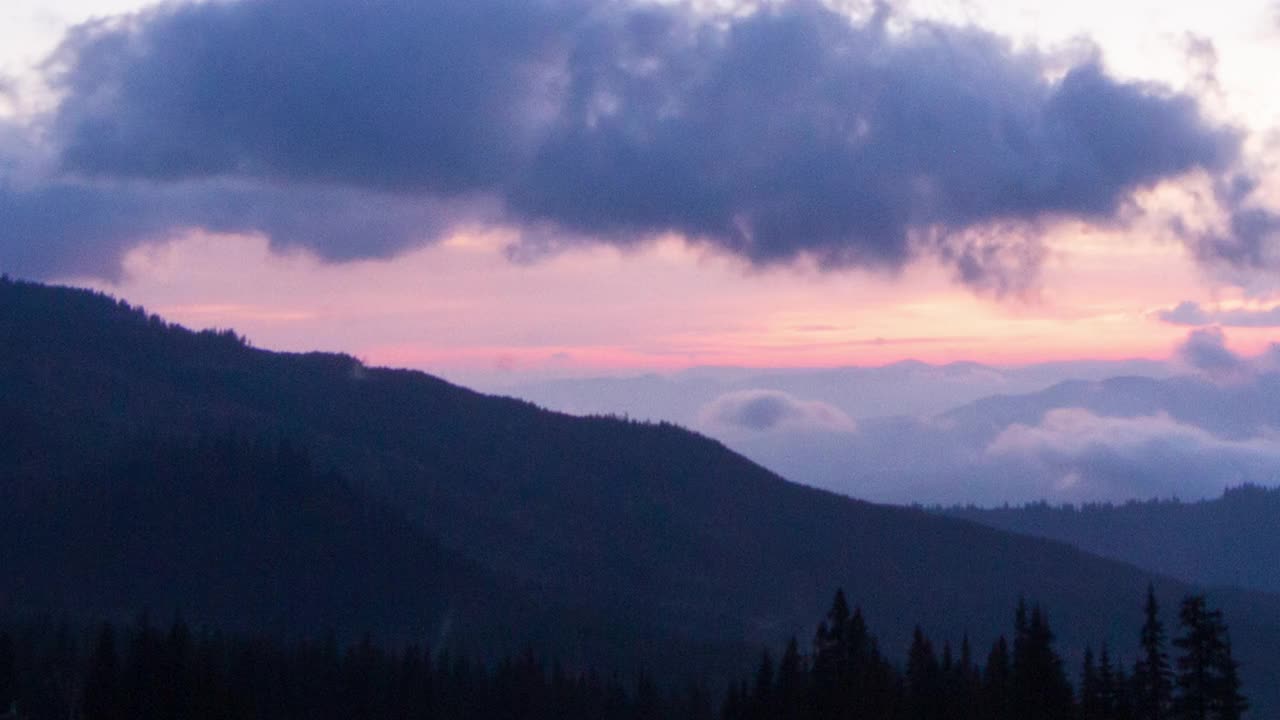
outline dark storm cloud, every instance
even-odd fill
[[[97,184],[57,183],[26,187],[0,183],[0,266],[7,272],[33,277],[76,275],[115,277],[122,254],[140,241],[165,239],[186,229],[197,227],[216,232],[260,232],[266,234],[275,248],[303,247],[331,260],[385,257],[440,230],[454,215],[453,209],[443,204],[357,191],[326,188],[280,188],[256,184],[210,181],[159,188],[139,185],[107,186]]]
[[[422,200],[486,200],[541,243],[636,242],[670,231],[762,266],[811,259],[824,268],[899,269],[922,254],[940,258],[966,284],[1000,291],[1019,288],[1040,264],[1036,225],[1065,216],[1103,223],[1115,219],[1133,191],[1198,168],[1219,172],[1236,162],[1237,132],[1207,123],[1194,99],[1154,85],[1118,82],[1089,59],[1054,75],[1046,60],[981,30],[926,23],[891,34],[885,9],[858,23],[809,0],[767,6],[749,15],[707,17],[686,7],[570,0],[375,0],[261,0],[174,5],[80,27],[69,35],[51,67],[65,96],[49,126],[64,175],[104,183],[142,181],[161,196],[177,183],[230,180],[301,193],[318,186],[364,199],[334,203],[329,214],[373,212]],[[341,232],[373,220],[315,223],[324,233],[312,242],[300,231],[295,240],[334,258],[382,254],[431,238],[430,226],[417,233]],[[68,243],[118,242],[92,232],[91,215],[54,232]],[[139,224],[205,224],[207,206],[185,216],[182,203]],[[0,261],[43,252],[7,232],[0,239]],[[65,253],[42,256],[55,267]]]

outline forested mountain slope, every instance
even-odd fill
[[[1023,506],[991,508],[961,507],[941,509],[941,514],[972,520],[995,528],[1067,542],[1096,554],[1118,559],[1186,581],[1212,585],[1232,585],[1277,593],[1280,589],[1280,489],[1244,486],[1227,490],[1219,499],[1200,501],[1156,500],[1118,504],[1097,504],[1054,506],[1042,503]]]
[[[787,482],[708,439],[674,426],[561,415],[519,401],[483,396],[418,372],[366,368],[349,356],[276,354],[248,347],[231,333],[193,333],[88,291],[0,282],[0,422],[4,423],[0,468],[7,477],[85,478],[140,437],[159,436],[188,445],[223,433],[286,440],[314,458],[315,467],[339,473],[358,500],[388,507],[444,555],[428,565],[447,574],[454,557],[543,604],[594,608],[604,617],[624,618],[631,645],[656,650],[675,637],[696,644],[780,641],[793,632],[808,637],[833,588],[842,585],[872,623],[893,633],[882,638],[889,651],[905,650],[915,622],[940,641],[967,630],[975,638],[993,637],[1007,626],[1008,609],[1021,594],[1044,604],[1067,650],[1106,639],[1121,653],[1132,647],[1149,573],[1060,544],[1018,536],[915,510],[874,505]],[[1258,709],[1280,706],[1264,679],[1280,658],[1280,598],[1259,593],[1224,592],[1213,595],[1236,631],[1237,652]],[[1188,588],[1173,581],[1156,579],[1156,588],[1170,608]],[[368,616],[390,626],[410,621],[411,611],[390,603],[394,617]],[[288,605],[290,587],[281,585],[258,597]],[[44,603],[10,580],[6,597]],[[42,567],[62,573],[55,555]],[[191,481],[174,475],[179,490]]]

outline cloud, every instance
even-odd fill
[[[195,227],[217,232],[266,234],[276,249],[304,248],[328,260],[388,257],[441,231],[459,216],[459,210],[446,201],[407,198],[356,189],[280,186],[221,180],[187,182],[165,187],[62,182],[25,186],[0,180],[0,264],[6,271],[25,276],[83,275],[114,278],[120,268],[120,257],[139,242],[164,239]]]
[[[1244,449],[1280,456],[1280,446],[1270,443],[1260,444],[1256,441],[1239,441],[1221,440],[1199,427],[1180,423],[1164,413],[1149,416],[1127,417],[1100,416],[1081,408],[1058,408],[1047,411],[1039,425],[1012,424],[1001,432],[987,447],[986,452],[992,455],[1001,455],[1033,453],[1069,457],[1078,456],[1097,448],[1124,451],[1156,445],[1177,445],[1192,449],[1208,449],[1221,448]]]
[[[922,22],[890,33],[888,9],[856,22],[813,0],[765,5],[748,14],[706,16],[681,5],[573,0],[383,0],[244,0],[163,5],[137,14],[92,22],[70,32],[50,67],[63,100],[42,132],[61,171],[47,181],[49,198],[0,193],[0,214],[23,216],[69,192],[125,195],[131,218],[106,210],[80,218],[54,216],[25,231],[0,230],[0,261],[48,274],[89,256],[98,269],[144,235],[221,220],[241,230],[294,233],[286,242],[309,245],[327,259],[380,256],[437,238],[458,222],[502,223],[524,231],[539,246],[516,256],[580,242],[632,244],[669,232],[760,266],[809,261],[824,269],[858,268],[894,272],[925,255],[942,260],[962,283],[1000,293],[1031,283],[1044,255],[1035,228],[1061,218],[1115,221],[1134,191],[1194,170],[1223,171],[1237,162],[1240,134],[1205,120],[1195,99],[1156,85],[1116,81],[1091,57],[1065,69],[983,30]],[[256,193],[284,195],[286,212],[302,204],[326,208],[324,223],[285,222],[251,198]],[[484,208],[479,216],[452,214],[458,208]],[[400,224],[424,219],[417,233]]]
[[[1280,267],[1280,258],[1277,254],[1277,241],[1280,237],[1280,214],[1268,208],[1249,203],[1247,197],[1220,193],[1218,200],[1228,213],[1226,228],[1192,232],[1175,220],[1174,230],[1188,241],[1198,259],[1207,264],[1245,270],[1274,270]],[[1252,187],[1256,183],[1250,180],[1248,184]]]
[[[856,428],[854,421],[839,408],[824,402],[803,400],[784,392],[773,390],[744,390],[724,394],[707,404],[700,413],[701,423],[731,430],[747,430],[755,432],[765,432],[779,430],[796,431],[853,432]]]
[[[1156,313],[1157,317],[1164,322],[1176,325],[1199,326],[1215,324],[1210,314],[1196,302],[1190,301],[1183,301],[1173,308],[1161,310]]]
[[[1242,440],[1222,439],[1199,427],[1178,422],[1165,414],[1133,417],[1103,417],[1077,407],[1049,410],[1038,425],[1013,424],[1002,431],[985,449],[989,458],[1028,461],[1036,471],[1028,475],[1054,479],[1046,492],[1049,497],[1123,499],[1176,494],[1186,497],[1207,497],[1229,485],[1247,481],[1268,483],[1280,469],[1280,438],[1268,435]]]
[[[1229,349],[1226,345],[1225,335],[1219,327],[1211,327],[1191,331],[1184,342],[1177,348],[1177,355],[1190,367],[1211,377],[1221,379],[1238,377],[1249,372],[1251,368],[1248,360]]]
[[[1164,322],[1176,325],[1195,326],[1214,325],[1224,327],[1261,328],[1280,327],[1280,305],[1261,309],[1251,309],[1247,308],[1220,310],[1209,310],[1192,301],[1184,301],[1173,308],[1159,311],[1156,316]]]

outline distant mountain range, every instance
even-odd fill
[[[1058,363],[1003,369],[965,362],[939,366],[909,361],[883,367],[762,371],[702,368],[666,376],[561,381],[513,387],[511,392],[554,409],[582,413],[612,412],[688,425],[792,480],[877,502],[1000,505],[1004,503],[1124,501],[1135,498],[1209,498],[1243,482],[1275,486],[1280,473],[1280,373],[1265,362],[1224,379],[1196,373],[1177,375],[1176,364],[1138,360]]]
[[[889,652],[904,651],[916,622],[941,642],[960,628],[984,644],[1009,627],[1008,611],[1020,594],[1043,602],[1067,651],[1106,640],[1122,655],[1132,651],[1149,572],[1059,543],[1020,536],[918,510],[876,505],[785,481],[715,441],[673,425],[564,415],[517,400],[484,396],[418,372],[370,368],[341,355],[272,353],[248,347],[230,331],[194,333],[99,294],[3,280],[0,291],[0,475],[6,495],[3,566],[0,599],[12,612],[50,607],[83,614],[118,614],[147,604],[155,614],[182,611],[193,620],[236,621],[271,629],[290,620],[355,633],[503,636],[510,642],[556,642],[558,651],[593,661],[658,663],[726,670],[723,649],[809,637],[836,587],[843,587],[878,629]],[[1280,709],[1280,690],[1267,682],[1280,658],[1280,596],[1221,589],[1212,598],[1226,612],[1258,717]],[[1191,585],[1156,576],[1157,592],[1170,610]]]
[[[1112,361],[1089,360],[1041,363],[1019,367],[997,367],[968,361],[937,365],[912,360],[870,367],[768,369],[699,367],[666,375],[651,374],[635,376],[558,379],[489,386],[488,391],[533,401],[543,407],[578,414],[625,413],[639,419],[699,425],[707,406],[722,396],[744,391],[767,389],[800,399],[822,400],[855,420],[892,416],[931,416],[992,395],[1032,393],[1068,379],[1101,380],[1118,376],[1167,377],[1176,371],[1168,362],[1135,359]]]

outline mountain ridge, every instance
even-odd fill
[[[448,549],[548,600],[566,600],[649,622],[630,643],[654,648],[664,635],[695,644],[779,644],[792,633],[807,637],[835,587],[842,587],[884,633],[886,648],[906,648],[908,629],[918,622],[937,638],[963,627],[975,638],[993,638],[1007,627],[1007,610],[1023,594],[1044,603],[1068,649],[1106,640],[1118,649],[1132,645],[1131,629],[1140,623],[1140,598],[1152,574],[1057,543],[1027,538],[915,510],[877,505],[790,483],[726,449],[722,444],[669,424],[648,424],[614,418],[580,418],[542,410],[527,402],[484,396],[414,371],[371,369],[344,355],[278,354],[247,347],[234,333],[193,333],[89,292],[0,282],[1,419],[24,427],[0,458],[35,470],[95,463],[110,442],[153,427],[182,438],[232,428],[258,436],[286,438],[349,479],[354,490],[393,508]],[[1278,597],[1226,591],[1216,594],[1242,639],[1238,652],[1247,672],[1280,657]],[[1192,587],[1156,576],[1156,587],[1168,609]],[[1263,689],[1257,707],[1280,707]]]

